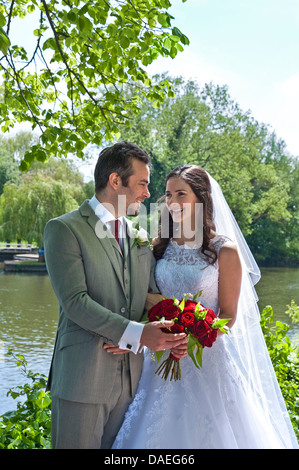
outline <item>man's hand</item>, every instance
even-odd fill
[[[186,333],[172,334],[168,334],[160,330],[163,328],[167,328],[173,325],[173,321],[165,321],[162,325],[162,323],[158,321],[145,324],[141,337],[140,342],[145,346],[154,351],[158,351],[163,350],[176,348],[180,345],[185,343]]]

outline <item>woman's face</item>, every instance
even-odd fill
[[[196,219],[201,211],[200,210],[201,203],[189,185],[181,177],[173,177],[168,180],[166,187],[166,203],[173,219],[174,223],[182,224],[183,226],[184,234],[189,229],[194,230],[195,227],[199,227],[199,221]]]

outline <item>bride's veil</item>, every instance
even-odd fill
[[[227,236],[237,245],[242,266],[242,282],[238,308],[237,319],[229,334],[224,338],[248,385],[253,391],[257,406],[261,406],[262,409],[286,448],[292,448],[297,447],[297,441],[285,404],[269,355],[260,324],[260,315],[257,303],[258,299],[254,286],[260,280],[260,270],[229,207],[219,186],[213,177],[209,174],[212,190],[212,197],[214,209],[214,220],[217,234]]]

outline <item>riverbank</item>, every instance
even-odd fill
[[[21,253],[23,254],[14,255],[12,259],[5,259],[0,262],[0,269],[7,273],[31,273],[29,272],[36,273],[47,273],[46,265],[43,258],[41,258],[39,254],[35,253]]]
[[[35,261],[26,261],[16,260],[13,260],[9,261],[4,261],[4,266],[3,268],[5,272],[13,272],[22,273],[20,272],[28,273],[32,272],[33,273],[47,273],[47,271],[46,264],[41,262]]]

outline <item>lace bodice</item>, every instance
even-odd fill
[[[166,296],[171,298],[174,296],[180,300],[187,292],[194,295],[201,290],[203,291],[199,301],[206,307],[213,309],[216,314],[218,313],[218,261],[210,265],[198,247],[191,248],[186,245],[179,245],[171,239],[162,259],[157,261],[156,272],[156,279],[157,285],[161,293]],[[218,254],[220,249],[225,242],[229,240],[226,236],[216,236],[212,242]]]

